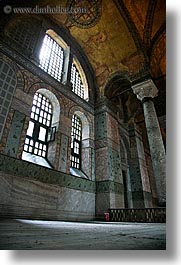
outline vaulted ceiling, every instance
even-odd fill
[[[83,15],[75,15],[64,13],[53,13],[46,15],[59,24],[64,25],[69,31],[71,35],[75,38],[86,54],[94,70],[100,92],[104,95],[104,89],[107,82],[115,73],[128,71],[129,75],[132,79],[140,79],[149,73],[151,77],[156,84],[159,90],[159,95],[158,99],[161,110],[165,104],[166,55],[166,0],[86,0],[46,0],[22,1],[17,0],[13,5],[21,7],[34,6],[44,7],[48,6],[53,7],[58,6],[63,8],[68,6],[83,7],[87,7],[88,13]],[[85,21],[89,21],[92,16],[94,22],[86,25]],[[100,8],[98,11],[97,7],[100,3]]]
[[[99,87],[103,86],[108,77],[117,71],[123,71],[128,70],[131,75],[133,75],[146,68],[149,68],[153,78],[157,80],[158,79],[165,76],[166,72],[166,9],[166,0],[102,0],[101,13],[100,19],[93,26],[81,28],[73,23],[69,19],[69,15],[65,14],[51,14],[50,16],[58,23],[63,23],[69,30],[72,35],[79,43],[88,57],[95,71]],[[60,5],[60,1],[54,0],[44,0],[44,5],[49,5],[53,6]],[[91,8],[89,2],[98,2],[96,1],[83,1],[68,1],[70,2],[79,3],[79,6],[85,6]],[[62,6],[66,6],[67,1],[62,0],[61,3]]]

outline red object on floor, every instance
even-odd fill
[[[104,213],[104,220],[108,222],[109,220],[109,213]]]

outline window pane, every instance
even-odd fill
[[[81,150],[80,146],[82,133],[82,126],[80,118],[76,115],[73,115],[72,120],[72,124],[71,141],[71,166],[76,168],[79,169],[80,169],[80,164]]]
[[[24,151],[34,154],[39,156],[46,157],[47,151],[47,134],[50,128],[52,120],[52,107],[50,102],[48,98],[47,98],[41,94],[36,92],[34,96],[32,110],[31,115],[31,119],[29,122],[29,126],[27,132],[27,136],[25,140]],[[46,109],[45,107],[46,104]]]
[[[39,65],[42,69],[48,73],[53,77],[59,81],[61,80],[63,68],[63,64],[64,52],[63,48],[54,40],[48,35],[46,34],[44,38],[43,42],[39,56],[40,61],[40,65]]]
[[[84,89],[80,74],[79,73],[75,65],[73,64],[72,63],[71,72],[71,79],[72,87],[72,91],[79,96],[79,97],[84,98]]]
[[[32,137],[34,128],[34,122],[30,121],[29,124],[29,126],[27,131],[27,135]]]
[[[41,141],[45,141],[46,135],[46,129],[42,127],[40,127],[39,135],[38,139]]]

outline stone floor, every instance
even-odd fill
[[[100,222],[74,222],[52,221],[24,220],[20,219],[6,220],[1,218],[0,223],[0,250],[13,250],[18,249],[26,250],[24,249],[49,250],[166,250],[166,225],[157,223],[122,223]]]

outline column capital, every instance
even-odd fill
[[[157,96],[158,94],[158,90],[154,83],[151,79],[149,79],[145,81],[138,84],[132,86],[132,88],[135,95],[136,93],[137,98],[142,101],[146,98],[153,98]]]

